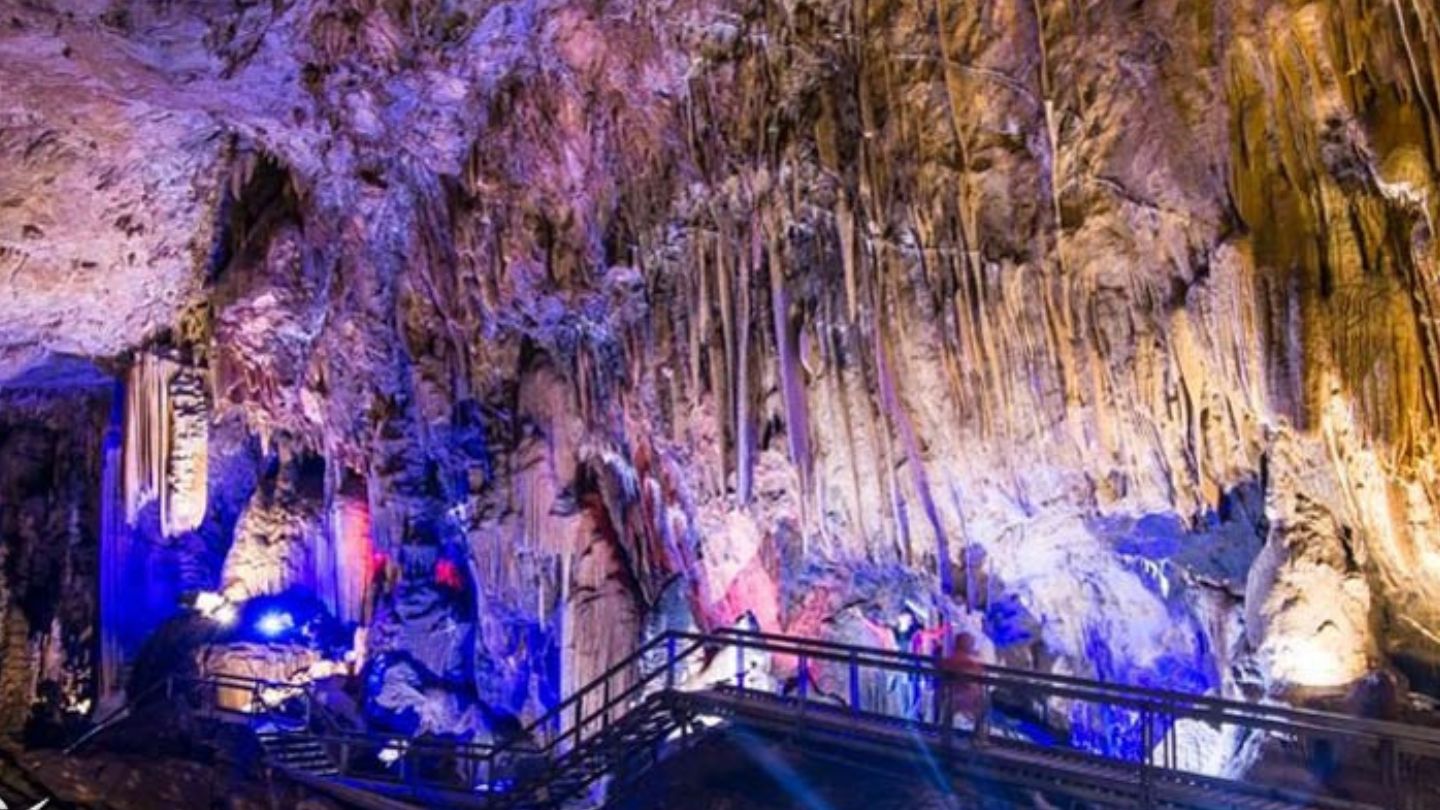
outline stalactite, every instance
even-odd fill
[[[873,336],[873,347],[881,401],[899,435],[911,473],[912,482],[936,539],[937,570],[941,591],[946,594],[954,593],[948,537],[931,491],[928,476],[910,415],[900,400],[884,334],[884,298],[877,304],[880,310]]]
[[[848,469],[848,481],[852,503],[851,512],[858,524],[859,536],[869,541],[870,535],[862,493],[860,472],[854,458],[856,443],[856,432],[845,385],[843,369],[836,363],[831,361],[827,350],[825,357],[825,379],[832,390],[827,398],[832,404],[838,403],[843,431],[843,445],[850,457],[850,464],[843,465]],[[826,328],[831,334],[822,337],[822,345],[828,345],[829,339],[834,339],[833,330]],[[832,317],[825,319],[827,323],[834,321]],[[833,304],[826,302],[827,311]]]
[[[1397,25],[1399,35],[1404,51],[1411,78],[1414,83],[1413,91],[1419,98],[1424,109],[1431,128],[1440,128],[1440,114],[1433,103],[1420,66],[1420,62],[1412,43],[1408,28],[1406,13],[1399,0],[1391,0],[1391,6]],[[1424,34],[1424,16],[1417,4],[1416,15]]]
[[[690,374],[691,395],[698,397],[704,389],[702,382],[702,344],[707,343],[709,335],[709,308],[707,274],[703,271],[704,261],[703,236],[695,235],[692,248],[693,266],[699,270],[691,275],[695,278],[693,308],[687,319],[689,340]]]
[[[328,541],[318,544],[315,557],[317,590],[337,618],[347,622],[363,622],[370,618],[365,615],[372,578],[374,552],[367,498],[353,493],[341,493],[332,504]]]
[[[124,456],[123,485],[126,522],[135,525],[145,507],[156,503],[161,530],[167,537],[193,530],[203,522],[208,505],[208,433],[209,411],[206,396],[207,385],[201,372],[147,351],[138,355],[127,376],[124,418]]]
[[[803,377],[799,367],[799,356],[795,332],[791,325],[789,297],[785,282],[780,230],[783,226],[777,223],[778,216],[768,217],[769,239],[768,273],[770,278],[772,310],[776,344],[776,352],[786,417],[786,429],[792,462],[797,466],[802,493],[809,493],[812,479],[812,464],[810,447],[808,407]]]
[[[859,308],[857,288],[857,242],[855,230],[855,218],[847,199],[848,193],[842,190],[838,196],[835,216],[840,238],[840,248],[844,274],[846,309],[848,321],[852,323],[857,322]]]
[[[741,504],[749,503],[753,487],[755,441],[753,420],[751,415],[750,344],[750,280],[752,268],[758,266],[762,252],[762,240],[759,225],[751,227],[750,251],[738,256],[739,277],[736,312],[736,341],[733,370],[735,397],[735,431],[737,474],[737,495]]]
[[[879,408],[879,420],[872,419],[869,423],[872,431],[878,433],[882,450],[883,469],[896,531],[895,540],[899,557],[907,567],[913,566],[916,552],[908,505],[902,489],[899,473],[901,465],[890,426],[896,415],[882,393]],[[872,336],[884,341],[886,337],[882,327],[888,322],[887,301],[890,275],[887,270],[889,258],[888,253],[875,257],[874,287],[875,321],[870,327]],[[870,363],[875,375],[869,390],[883,389],[886,383],[888,367],[874,362]]]
[[[148,353],[141,353],[130,369],[126,386],[124,473],[123,479],[126,522],[132,525],[136,523],[143,507],[158,500],[164,486],[169,447],[169,379],[175,368],[173,361]]]
[[[849,321],[854,324],[858,316],[857,245],[854,214],[849,199],[849,191],[843,181],[837,190],[833,216],[840,243],[839,247],[844,283],[846,314]],[[822,111],[815,125],[815,140],[821,164],[825,171],[841,179],[846,176],[840,160],[836,115],[832,96],[827,92],[821,97]]]

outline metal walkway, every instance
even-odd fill
[[[323,722],[321,706],[306,686],[222,678],[172,684],[201,710],[243,719],[257,727],[269,764],[321,789],[329,785],[352,801],[357,794],[374,794],[379,808],[403,803],[482,810],[555,808],[583,796],[607,776],[617,788],[692,741],[737,730],[767,736],[827,758],[858,763],[931,761],[953,785],[984,785],[987,791],[1018,796],[1040,794],[1073,807],[1265,810],[1431,810],[1440,804],[1440,730],[1273,705],[1263,705],[996,667],[959,678],[983,695],[989,721],[978,729],[943,727],[934,698],[939,662],[917,655],[768,634],[729,631],[708,635],[673,632],[658,637],[620,662],[503,745],[398,740],[339,732]],[[1182,737],[1198,733],[1239,746],[1264,742],[1265,758],[1242,782],[1195,773],[1183,752]],[[1077,708],[1088,704],[1112,724],[1102,739],[1064,732]],[[782,658],[799,676],[780,689],[760,681],[763,658]],[[895,700],[897,684],[913,699]]]

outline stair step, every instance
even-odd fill
[[[298,755],[313,754],[326,755],[327,751],[323,748],[313,747],[290,747],[286,748],[267,748],[266,752],[272,755]]]
[[[322,750],[304,750],[296,749],[296,750],[272,752],[267,752],[270,756],[280,759],[328,759],[328,754]]]
[[[265,746],[267,751],[279,753],[282,752],[286,753],[323,752],[327,749],[323,746],[318,744],[312,744],[304,745],[296,744],[298,745],[278,746]]]

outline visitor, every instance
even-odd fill
[[[979,659],[976,639],[970,632],[960,632],[954,638],[953,652],[938,662],[941,735],[943,744],[948,748],[952,745],[955,717],[963,713],[972,719],[973,745],[983,745],[987,727],[984,686],[980,679],[983,674],[983,666]]]
[[[920,675],[914,672],[904,672],[890,671],[887,676],[888,690],[899,705],[899,716],[912,720],[921,720],[923,716],[920,683]],[[909,653],[920,651],[918,640],[921,634],[921,623],[917,615],[910,607],[905,606],[890,627],[895,648],[900,652]]]

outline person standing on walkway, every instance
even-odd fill
[[[979,659],[976,638],[969,632],[960,632],[955,637],[952,652],[938,662],[941,735],[946,749],[952,745],[955,717],[964,713],[972,718],[973,740],[974,745],[983,745],[987,729],[984,685],[980,679],[983,673],[983,665]]]
[[[909,720],[920,721],[924,719],[921,700],[920,675],[914,672],[892,672],[887,674],[888,688],[898,708],[899,716]],[[899,651],[907,653],[916,652],[918,645],[917,640],[921,631],[920,621],[916,614],[908,606],[903,608],[890,627],[895,647]]]

